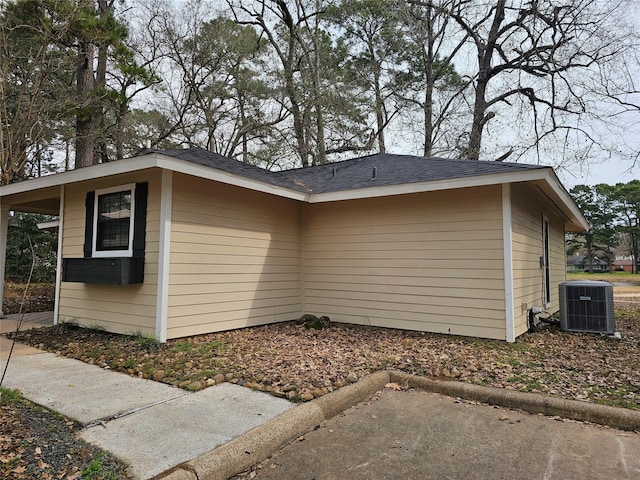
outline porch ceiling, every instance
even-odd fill
[[[2,197],[2,204],[9,206],[10,210],[18,212],[47,214],[56,216],[59,215],[60,199],[60,186],[43,188],[38,190],[15,194]]]

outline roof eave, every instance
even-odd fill
[[[242,176],[162,154],[154,152],[129,159],[107,163],[38,178],[4,186],[0,190],[0,198],[80,182],[153,168],[162,168],[176,172],[220,182],[295,200],[311,203],[321,203],[435,191],[510,183],[536,181],[542,182],[545,194],[551,197],[566,216],[567,220],[565,227],[567,231],[583,231],[588,229],[588,224],[578,208],[560,182],[551,167],[527,170],[440,180],[379,186],[315,194],[302,192]]]
[[[391,185],[375,186],[357,189],[315,194],[310,195],[309,203],[318,203],[367,198],[435,191],[510,183],[537,180],[545,178],[545,170],[540,169],[517,172],[510,172],[437,180]]]
[[[241,176],[196,163],[195,163],[157,153],[153,154],[158,158],[157,167],[164,168],[176,172],[216,181],[257,191],[291,199],[302,201],[306,201],[308,195],[298,191]]]
[[[547,171],[546,183],[552,191],[551,195],[556,197],[557,201],[561,202],[561,207],[567,218],[565,225],[565,231],[570,232],[581,232],[589,230],[589,225],[586,219],[578,207],[573,200],[569,192],[565,189],[553,170],[550,167]]]
[[[303,201],[307,200],[307,194],[245,177],[155,152],[138,157],[102,164],[15,183],[4,186],[0,190],[0,198],[62,185],[66,185],[95,179],[153,168],[162,168],[176,172],[182,173],[284,197]]]
[[[308,203],[320,203],[396,195],[464,188],[497,185],[505,183],[531,182],[536,181],[543,182],[545,194],[551,197],[566,217],[565,227],[566,231],[583,231],[588,230],[588,223],[574,202],[553,171],[551,167],[537,169],[466,177],[395,185],[390,185],[316,194],[309,195]]]

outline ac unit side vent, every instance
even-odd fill
[[[561,283],[559,287],[560,313],[560,330],[576,332],[585,332],[615,334],[615,328],[613,286],[607,282],[595,281],[570,281]]]

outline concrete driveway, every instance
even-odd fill
[[[532,479],[640,479],[640,434],[569,420],[563,420],[465,401],[422,391],[407,392],[384,390],[333,418],[322,423],[320,427],[289,445],[261,464],[256,476],[259,480],[278,479],[316,480],[329,479]]]

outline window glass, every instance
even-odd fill
[[[131,190],[104,194],[98,196],[97,220],[96,231],[97,235],[96,242],[96,250],[102,251],[115,250],[129,250],[131,206]]]

